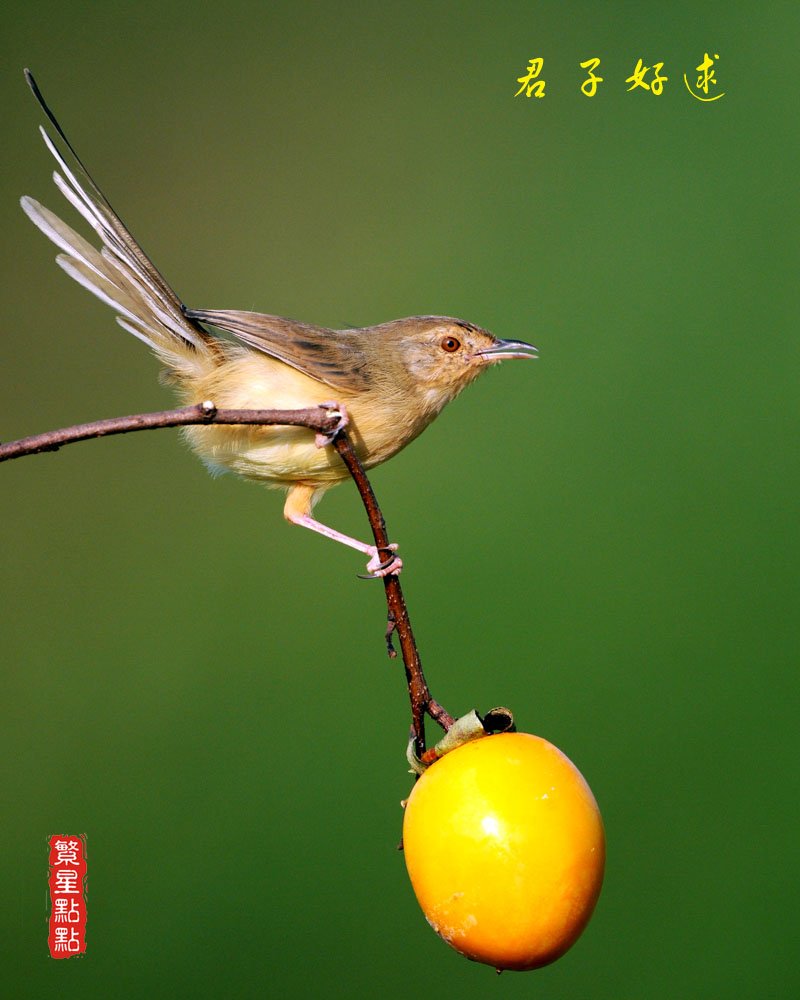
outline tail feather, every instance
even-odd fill
[[[186,366],[200,356],[196,352],[188,358],[183,342],[170,335],[165,334],[165,326],[154,313],[143,309],[137,298],[128,294],[116,284],[99,274],[83,261],[65,254],[58,254],[56,261],[68,275],[117,312],[117,322],[126,330],[148,345],[169,368],[178,373],[189,374]],[[198,365],[196,373],[200,378],[206,370]]]
[[[37,99],[74,158],[77,168],[72,170],[43,127],[41,135],[62,172],[54,171],[53,178],[61,193],[100,237],[103,247],[99,250],[52,212],[28,196],[21,200],[22,207],[31,220],[62,252],[56,259],[65,272],[114,309],[123,328],[145,342],[180,380],[206,376],[223,360],[219,342],[199,325],[184,316],[182,303],[131,235],[87,171],[44,101],[32,77],[26,72],[26,76]]]
[[[138,277],[140,284],[153,287],[158,293],[164,307],[179,323],[180,335],[196,346],[202,346],[208,339],[208,335],[184,318],[182,312],[182,303],[138,245],[87,174],[87,186],[82,186],[44,129],[40,127],[41,133],[48,148],[61,168],[69,183],[55,170],[52,178],[63,194],[98,234],[106,247],[114,255],[123,271],[131,272]]]
[[[154,342],[154,336],[157,333],[152,328],[133,320],[127,319],[120,314],[116,316],[117,323],[124,329],[142,341],[155,350],[158,350]]]
[[[85,239],[44,206],[28,196],[24,196],[20,201],[21,206],[28,217],[53,243],[63,251],[82,260],[90,267],[100,273],[95,260],[98,255],[97,250]]]
[[[174,351],[164,343],[159,330],[152,324],[146,324],[140,321],[126,318],[122,315],[118,314],[116,318],[117,323],[125,330],[149,346],[161,359],[169,370],[165,374],[162,380],[167,384],[175,381],[173,373],[179,373],[186,370],[185,357],[178,351]],[[203,371],[197,370],[198,377],[202,375]]]

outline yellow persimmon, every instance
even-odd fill
[[[562,955],[576,941],[589,920],[601,889],[605,859],[605,836],[595,797],[579,771],[563,753],[545,740],[531,734],[509,733],[489,736],[462,745],[432,764],[415,785],[406,806],[403,835],[405,859],[414,890],[428,922],[449,945],[467,957],[503,969],[526,970],[548,965]]]

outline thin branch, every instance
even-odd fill
[[[141,430],[199,424],[247,424],[304,426],[320,432],[333,432],[338,425],[341,417],[332,415],[331,409],[320,406],[297,410],[244,410],[218,409],[209,401],[200,404],[164,411],[106,419],[59,429],[0,445],[0,462],[26,455],[57,450],[63,445],[89,439]]]
[[[297,410],[218,410],[209,400],[200,404],[171,410],[107,419],[60,429],[0,445],[0,462],[27,455],[57,450],[64,445],[83,440],[147,429],[203,424],[280,425],[304,426],[321,433],[334,434],[332,443],[352,476],[364,504],[377,548],[388,552],[389,540],[384,519],[368,478],[347,434],[341,427],[341,414],[332,407],[320,406]],[[432,697],[425,679],[398,575],[383,576],[388,612],[387,647],[390,657],[396,656],[392,643],[392,634],[396,631],[403,657],[412,713],[412,726],[417,753],[421,757],[425,750],[424,718],[426,713],[446,731],[453,723],[453,718]]]
[[[425,749],[424,717],[426,713],[446,730],[453,724],[453,718],[432,697],[426,682],[398,575],[390,574],[383,577],[388,610],[389,626],[387,641],[390,657],[393,652],[391,645],[391,633],[396,631],[404,661],[412,712],[412,722],[417,753],[420,758]],[[345,463],[361,495],[373,533],[375,544],[379,551],[388,549],[389,540],[384,519],[366,473],[345,432],[341,430],[334,439],[333,444]]]

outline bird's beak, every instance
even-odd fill
[[[538,358],[538,349],[525,342],[506,340],[498,340],[491,348],[477,352],[475,356],[494,361],[519,358]]]

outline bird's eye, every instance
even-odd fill
[[[445,336],[441,342],[442,349],[449,353],[452,353],[456,351],[460,348],[461,344],[459,340],[452,336]]]

